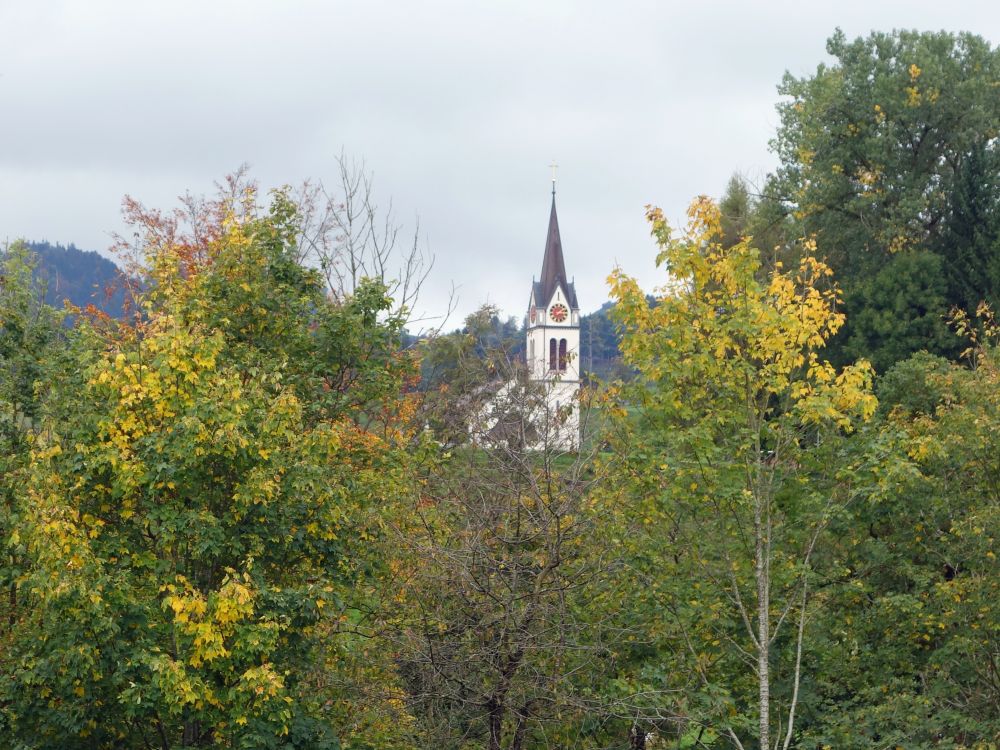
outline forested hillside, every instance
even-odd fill
[[[137,315],[120,318],[48,304],[53,275],[25,243],[11,243],[0,264],[0,747],[93,749],[566,750],[992,750],[1000,743],[1000,332],[992,307],[999,297],[1000,52],[978,36],[895,32],[850,41],[838,31],[828,43],[834,62],[782,83],[776,149],[781,165],[760,190],[736,176],[720,201],[694,196],[684,227],[671,227],[654,204],[646,213],[661,275],[655,297],[625,273],[611,270],[610,302],[584,320],[582,366],[603,376],[580,392],[581,448],[559,449],[567,405],[547,410],[545,394],[523,375],[521,323],[485,306],[452,332],[414,341],[407,336],[408,312],[422,272],[411,256],[398,264],[365,226],[336,221],[345,196],[283,189],[265,194],[242,172],[175,214],[128,201],[126,217],[137,247]],[[85,257],[64,248],[62,264]]]
[[[45,301],[53,307],[61,308],[65,299],[73,305],[82,308],[92,305],[114,317],[121,317],[125,296],[125,291],[119,277],[119,269],[113,262],[93,251],[84,251],[77,248],[72,243],[67,246],[45,242],[30,242],[26,244],[38,258],[37,274],[45,293]]]
[[[612,315],[614,303],[606,302],[598,310],[582,316],[580,321],[581,371],[602,379],[609,379],[624,376],[619,348],[620,336]]]

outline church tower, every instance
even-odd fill
[[[528,306],[526,359],[529,380],[545,388],[548,423],[553,426],[549,432],[554,447],[571,450],[578,448],[580,436],[579,394],[580,388],[580,312],[574,284],[567,278],[555,203],[555,183],[553,179],[552,202],[540,280],[533,282]]]

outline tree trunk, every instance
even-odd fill
[[[770,639],[769,626],[769,569],[768,560],[769,546],[767,537],[770,531],[770,525],[764,517],[763,502],[759,497],[755,503],[755,520],[756,532],[755,549],[756,557],[755,571],[757,588],[758,620],[757,647],[758,653],[759,709],[759,750],[769,750],[769,643]]]
[[[12,582],[9,587],[8,598],[9,613],[8,614],[8,631],[12,633],[16,621],[17,599],[17,582]]]
[[[493,697],[487,704],[488,712],[489,734],[487,750],[501,750],[502,729],[503,719],[503,705]]]
[[[633,724],[629,732],[629,750],[645,750],[646,746],[646,732],[636,724]]]
[[[518,719],[512,745],[510,750],[523,750],[523,746],[526,729],[527,720],[529,715],[530,708],[526,705],[516,712]]]

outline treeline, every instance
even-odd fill
[[[835,62],[802,79],[786,78],[776,145],[782,166],[759,191],[736,179],[722,202],[695,199],[687,226],[676,231],[655,207],[647,212],[667,290],[653,299],[634,280],[615,272],[610,305],[582,338],[606,341],[620,331],[621,373],[582,393],[582,449],[560,450],[561,410],[552,411],[518,368],[519,324],[484,308],[459,331],[415,343],[405,339],[408,310],[421,277],[418,264],[338,217],[352,201],[323,190],[277,191],[264,198],[239,174],[216,195],[170,215],[126,204],[139,250],[135,315],[122,320],[83,310],[66,326],[63,312],[46,304],[33,253],[18,242],[3,253],[0,293],[0,745],[16,748],[438,748],[464,750],[716,748],[987,749],[1000,742],[1000,580],[996,546],[1000,531],[1000,332],[992,317],[996,203],[1000,54],[976,36],[901,32],[829,43]]]

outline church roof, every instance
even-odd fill
[[[557,287],[561,286],[572,309],[579,309],[574,284],[568,281],[565,268],[555,203],[555,196],[553,191],[552,203],[544,256],[540,280],[534,284],[534,295],[535,303],[539,305],[547,305]]]

